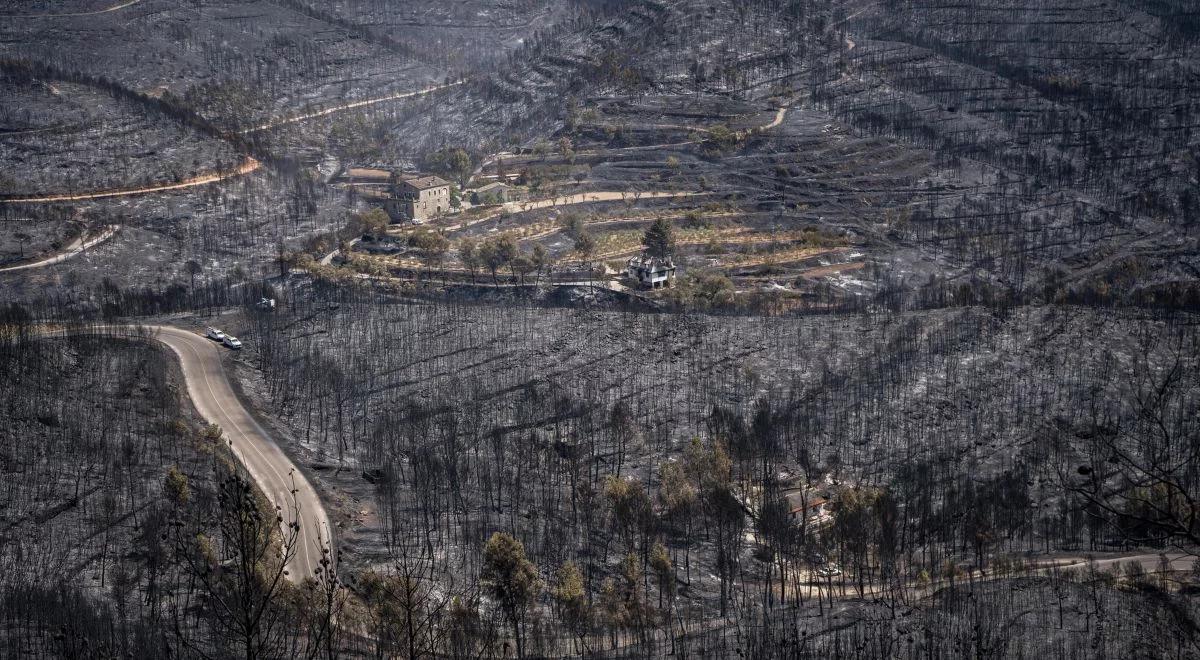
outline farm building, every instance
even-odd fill
[[[502,182],[494,182],[483,186],[473,191],[471,198],[471,203],[477,205],[499,204],[519,200],[522,196],[518,190]]]
[[[394,222],[406,220],[421,222],[451,211],[450,183],[436,176],[405,176],[389,170],[368,168],[348,168],[338,178],[339,183],[347,188],[355,190],[361,196],[382,206]]]
[[[646,288],[654,288],[669,287],[674,280],[676,273],[676,266],[670,258],[660,258],[643,255],[629,260],[627,267],[627,273],[630,278],[635,280],[642,286]]]
[[[791,516],[796,522],[806,522],[810,524],[816,524],[823,523],[829,520],[832,514],[829,508],[830,503],[827,495],[813,490],[807,490],[801,489],[785,494]]]
[[[395,219],[404,219],[416,221],[426,221],[451,210],[450,183],[436,176],[425,176],[395,181],[392,198],[387,205],[388,212]]]

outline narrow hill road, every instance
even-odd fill
[[[427,95],[448,88],[460,85],[465,81],[458,81],[451,83],[434,86],[415,91],[397,93],[377,98],[361,100],[290,117],[275,119],[263,124],[240,131],[240,134],[246,135],[269,130],[279,127],[312,119],[330,115],[348,110],[360,108],[391,101],[404,99]]]
[[[253,157],[247,157],[236,170],[201,174],[177,183],[85,193],[70,193],[0,199],[0,204],[28,204],[81,201],[132,196],[179,190],[206,185],[250,174],[262,168],[262,164]],[[276,119],[239,132],[244,135],[265,131],[279,127],[329,115],[348,110],[391,101],[422,96],[444,89],[460,85],[465,81],[458,81],[410,92],[397,93],[382,97],[352,102],[300,115]]]
[[[222,363],[220,345],[194,332],[171,326],[145,326],[151,338],[169,347],[178,357],[189,395],[197,411],[208,422],[220,426],[236,457],[268,499],[282,510],[283,526],[299,522],[299,534],[295,554],[288,564],[289,580],[296,583],[313,574],[320,565],[323,549],[330,549],[330,556],[334,557],[331,529],[328,515],[312,485],[242,404],[235,393]],[[143,338],[136,326],[101,326],[98,330],[134,339]],[[46,336],[63,336],[64,331],[46,331]]]
[[[255,482],[271,502],[282,509],[285,526],[298,521],[300,532],[296,552],[289,565],[289,579],[295,583],[312,574],[320,565],[323,549],[332,547],[329,517],[312,485],[241,403],[233,390],[221,360],[221,348],[214,342],[190,331],[168,326],[153,326],[154,338],[169,347],[178,355],[190,397],[199,413],[208,421],[221,427],[235,454]],[[291,507],[293,491],[298,512]]]
[[[262,164],[252,157],[247,157],[237,169],[223,172],[215,172],[198,175],[178,183],[77,194],[61,194],[0,199],[0,203],[14,204],[21,203],[44,203],[91,200],[118,197],[132,196],[184,189],[201,186],[249,174],[262,168]]]
[[[112,225],[107,227],[99,234],[90,238],[82,236],[69,244],[63,252],[32,262],[14,265],[0,268],[0,272],[9,272],[41,268],[62,262],[72,258],[97,245],[107,240],[116,234],[120,227],[119,225]]]
[[[711,193],[686,191],[648,191],[644,192],[624,191],[593,191],[535,201],[507,202],[499,208],[480,217],[464,220],[456,224],[439,228],[446,232],[459,231],[489,221],[505,213],[522,213],[545,208],[554,208],[595,202],[620,201],[635,202],[650,199],[679,198],[701,196]]]
[[[81,12],[30,14],[23,14],[0,16],[0,18],[6,19],[17,18],[27,19],[36,18],[56,18],[79,17],[94,16],[117,11],[140,3],[143,0],[126,0],[119,3],[100,10]]]

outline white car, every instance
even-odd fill
[[[222,342],[226,339],[226,335],[220,330],[216,328],[212,327],[207,327],[205,336],[210,339],[217,341]]]
[[[835,564],[831,564],[829,565],[818,568],[815,572],[817,576],[826,578],[838,576],[842,574],[841,569]]]
[[[225,335],[223,339],[223,344],[227,347],[231,349],[237,350],[242,348],[242,344],[239,339],[231,335]]]

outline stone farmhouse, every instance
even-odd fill
[[[392,218],[398,220],[410,220],[416,222],[423,222],[451,211],[450,183],[436,176],[424,176],[413,178],[396,180],[393,184],[393,194],[386,204],[386,209]]]

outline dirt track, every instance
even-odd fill
[[[98,15],[117,11],[139,3],[143,0],[127,0],[104,9],[86,12],[55,13],[41,14],[25,14],[11,15],[0,17],[6,19],[20,18],[24,19],[35,18],[53,18],[82,17]]]
[[[14,204],[19,203],[46,203],[89,200],[140,195],[184,189],[201,186],[245,175],[261,169],[262,165],[259,161],[248,156],[245,161],[235,170],[224,172],[217,172],[198,175],[179,183],[135,188],[111,190],[91,193],[65,194],[3,199],[0,203]]]
[[[7,272],[34,269],[52,265],[65,261],[107,240],[116,234],[120,227],[116,224],[105,228],[99,235],[89,238],[82,236],[74,241],[61,253],[32,262],[0,268],[0,272]]]
[[[362,100],[290,117],[277,119],[239,132],[244,135],[265,131],[287,125],[334,114],[343,111],[365,107],[381,103],[426,95],[444,89],[463,84],[463,80],[451,83],[435,86],[412,92],[398,93],[378,98]]]

